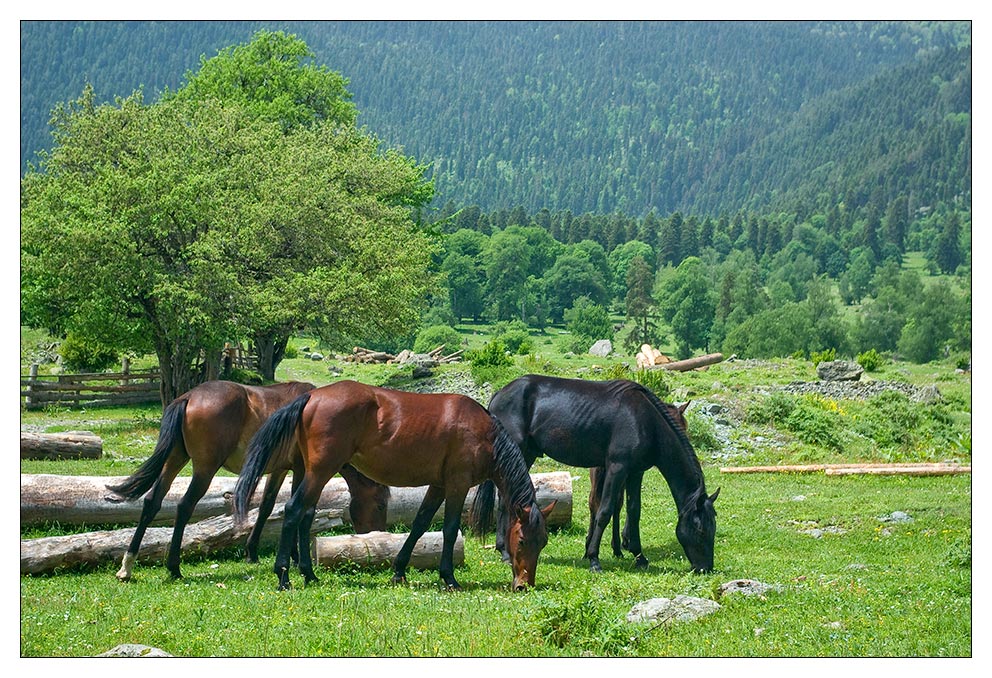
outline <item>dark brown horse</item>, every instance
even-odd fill
[[[425,533],[441,503],[445,504],[440,576],[449,589],[461,588],[453,576],[453,550],[468,489],[487,479],[493,479],[513,512],[508,539],[515,590],[534,584],[538,555],[547,542],[546,518],[554,503],[541,511],[536,502],[536,494],[519,449],[485,408],[467,396],[452,394],[419,394],[369,386],[351,381],[342,381],[306,393],[272,415],[250,442],[243,470],[235,490],[235,516],[243,520],[259,478],[272,455],[296,441],[301,450],[305,467],[304,479],[286,506],[284,523],[274,567],[281,591],[290,587],[288,573],[290,550],[297,530],[309,530],[307,513],[315,504],[326,482],[347,462],[370,478],[389,486],[429,486],[407,538],[393,562],[393,582],[406,582],[405,573],[415,543]],[[307,582],[315,580],[308,552],[300,551],[300,568]]]
[[[117,578],[128,581],[146,529],[160,509],[163,499],[177,475],[188,461],[192,461],[192,476],[188,489],[178,504],[175,525],[166,564],[171,576],[180,578],[180,557],[183,532],[197,503],[204,495],[217,471],[223,467],[236,474],[241,470],[248,441],[271,414],[300,395],[314,389],[314,384],[293,382],[262,387],[248,386],[226,381],[210,381],[199,385],[174,400],[164,410],[157,444],[151,456],[123,483],[107,488],[122,496],[135,499],[147,493],[137,528],[123,559]],[[362,476],[349,466],[341,469],[351,494],[350,513],[357,533],[385,529],[389,489]],[[270,475],[259,510],[259,518],[249,536],[246,547],[247,560],[257,562],[257,550],[262,528],[272,510],[279,490],[287,473],[293,470],[293,487],[299,486],[303,473],[302,460],[294,448],[289,454],[276,460],[264,471]],[[309,534],[300,534],[300,543],[309,548]]]
[[[629,380],[595,381],[528,375],[513,381],[495,394],[490,403],[490,411],[500,419],[510,436],[520,447],[528,467],[542,455],[573,466],[604,469],[600,503],[586,543],[586,556],[593,571],[600,571],[599,550],[602,535],[618,504],[620,492],[627,492],[628,549],[639,555],[638,565],[647,566],[641,547],[639,530],[641,485],[644,472],[653,467],[658,468],[668,484],[678,511],[676,535],[694,571],[707,572],[713,569],[716,520],[714,505],[720,490],[707,496],[701,465],[686,434],[665,405],[649,389]],[[493,490],[483,485],[477,494]]]
[[[624,525],[621,539],[620,522],[620,514],[623,503],[623,493],[620,493],[612,515],[612,536],[611,545],[613,553],[618,558],[622,558],[623,548],[632,552],[635,557],[635,567],[646,567],[648,562],[641,553],[634,553],[630,547],[629,534],[629,520]],[[597,467],[589,469],[590,479],[590,492],[589,497],[590,523],[587,535],[586,547],[590,547],[590,540],[594,532],[595,523],[602,497],[605,472],[605,467]],[[688,434],[688,426],[684,414],[691,401],[687,401],[684,405],[678,406],[662,402],[677,425]]]

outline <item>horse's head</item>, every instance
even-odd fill
[[[538,508],[536,502],[527,507],[515,507],[506,536],[506,546],[509,553],[513,576],[513,590],[518,591],[524,590],[529,586],[534,586],[537,563],[540,552],[546,546],[548,539],[546,520],[557,502],[556,500],[543,509]]]
[[[694,572],[703,573],[709,572],[713,569],[714,559],[714,545],[716,529],[716,514],[714,503],[719,494],[719,488],[711,497],[702,492],[687,505],[680,510],[676,530],[676,535],[686,554]]]

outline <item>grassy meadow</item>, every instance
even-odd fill
[[[182,581],[169,581],[163,563],[139,563],[129,584],[115,580],[116,563],[87,570],[20,577],[20,652],[25,658],[94,656],[124,642],[151,645],[178,656],[535,657],[963,657],[972,655],[972,476],[894,477],[720,473],[723,465],[854,461],[971,461],[971,375],[956,373],[952,361],[918,365],[889,363],[864,378],[937,386],[944,400],[928,406],[897,398],[862,401],[775,395],[775,387],[817,379],[809,361],[726,361],[696,373],[666,373],[656,385],[670,402],[695,401],[688,413],[690,434],[702,463],[709,493],[720,487],[714,572],[694,576],[674,534],[676,511],[664,479],[656,471],[645,475],[642,539],[650,568],[635,571],[631,557],[614,558],[606,534],[601,553],[604,572],[592,574],[583,558],[589,482],[587,472],[540,458],[533,471],[570,470],[574,481],[572,526],[553,532],[539,562],[536,588],[522,594],[510,591],[510,569],[492,549],[492,538],[465,537],[465,564],[455,570],[464,592],[442,591],[436,572],[410,571],[408,586],[392,586],[388,569],[318,568],[319,584],[304,588],[297,573],[292,591],[277,593],[272,549],[262,551],[259,565],[245,564],[240,546],[206,557],[184,558]],[[89,461],[22,461],[21,472],[121,476],[132,472],[155,446],[161,406],[139,407],[21,412],[21,427],[36,430],[90,430],[104,438],[104,459]],[[534,336],[535,352],[514,358],[514,366],[483,375],[495,388],[528,371],[598,379],[621,374],[630,358],[563,357],[551,332]],[[389,365],[361,366],[330,360],[317,362],[298,357],[282,362],[277,377],[325,383],[343,377],[403,388],[413,384],[406,368]],[[639,601],[682,594],[718,600],[722,608],[697,622],[675,625],[627,624],[624,615]],[[775,587],[762,596],[718,595],[721,583],[750,578]],[[701,403],[721,403],[731,426],[719,436],[712,418],[693,411]],[[79,528],[50,525],[22,528],[22,539],[70,532]],[[461,327],[470,347],[486,341],[485,327]],[[465,379],[472,374],[465,363],[438,368],[440,374]],[[910,522],[890,520],[896,510],[909,514]]]

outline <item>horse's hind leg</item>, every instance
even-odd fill
[[[617,499],[617,494],[621,492],[626,469],[616,464],[611,464],[606,470],[603,482],[602,498],[594,519],[590,523],[591,530],[588,536],[585,556],[590,562],[590,569],[595,572],[601,571],[601,566],[599,560],[599,551],[603,533],[609,522],[612,518]]]
[[[246,562],[253,563],[258,563],[258,547],[263,529],[274,507],[279,491],[288,471],[273,472],[267,477],[264,492],[259,507],[257,519],[253,526],[246,543]]]
[[[175,525],[166,564],[171,576],[176,579],[181,578],[180,563],[182,539],[185,528],[191,517],[196,505],[206,492],[217,469],[213,468],[208,470],[198,469],[194,470],[188,489],[178,504]]]
[[[414,546],[421,536],[425,533],[438,509],[445,499],[443,488],[431,484],[427,490],[416,515],[411,525],[410,533],[394,560],[393,566],[394,572],[392,579],[393,583],[406,583],[405,571],[410,560]]]
[[[297,544],[301,526],[305,523],[309,534],[309,522],[304,521],[308,511],[312,511],[315,507],[322,491],[327,482],[338,469],[334,469],[329,476],[322,473],[319,477],[314,473],[309,473],[304,476],[298,487],[286,505],[284,519],[277,553],[273,570],[279,578],[279,590],[285,590],[291,588],[289,579],[290,553]]]
[[[439,575],[449,589],[460,591],[461,587],[455,579],[454,574],[453,552],[460,525],[462,509],[467,493],[467,487],[465,489],[448,493],[445,499],[445,509],[443,527],[442,553],[439,565]]]
[[[590,481],[590,491],[588,503],[589,507],[590,519],[585,548],[589,548],[598,510],[602,500],[603,480],[605,473],[605,467],[593,467],[589,469]],[[611,544],[614,555],[618,558],[622,557],[621,542],[619,530],[619,515],[623,500],[622,492],[618,498],[618,503],[613,512],[611,521],[612,527],[612,535]]]
[[[142,512],[136,529],[128,548],[123,557],[121,567],[115,576],[121,581],[129,581],[131,577],[134,563],[147,528],[159,511],[163,500],[176,476],[189,459],[184,451],[173,450],[165,464],[158,479],[147,494],[143,502]]]
[[[624,535],[623,546],[635,556],[635,568],[647,568],[649,563],[642,551],[639,528],[641,509],[641,494],[643,474],[634,472],[629,475],[626,480],[627,508],[627,521],[624,527]]]
[[[305,585],[320,583],[313,570],[313,563],[310,545],[310,534],[315,515],[316,506],[314,505],[304,512],[300,524],[298,531],[298,560],[300,572],[304,578]]]

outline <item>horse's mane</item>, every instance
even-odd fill
[[[669,408],[653,391],[641,384],[627,380],[617,382],[626,386],[621,390],[637,391],[645,395],[650,402],[670,427],[682,446],[686,461],[690,461],[692,469],[702,478],[702,469],[694,449],[686,433],[670,413]],[[700,491],[705,492],[701,481]]]
[[[492,424],[494,433],[493,454],[495,476],[499,478],[507,495],[507,507],[528,507],[536,502],[536,495],[530,475],[522,453],[519,448],[508,435],[497,417],[491,415]]]

